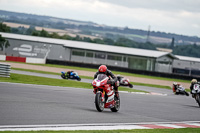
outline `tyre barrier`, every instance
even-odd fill
[[[0,77],[10,77],[10,73],[11,67],[9,64],[6,64],[0,63]]]

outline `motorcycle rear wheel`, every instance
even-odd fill
[[[64,73],[62,73],[61,76],[63,79],[66,79],[66,77]]]
[[[117,98],[115,95],[114,99],[116,103],[114,107],[112,108],[111,109],[112,112],[118,112],[120,108],[120,97],[118,96]]]
[[[102,112],[104,109],[104,104],[105,104],[103,100],[102,102],[102,96],[101,92],[97,92],[95,97],[95,101],[96,109],[100,112]]]

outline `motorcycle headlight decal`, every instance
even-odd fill
[[[97,82],[96,85],[97,86],[99,87],[100,86],[100,82]]]

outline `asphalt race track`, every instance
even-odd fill
[[[114,113],[107,109],[102,112],[98,112],[95,107],[93,90],[77,88],[59,87],[36,85],[32,85],[9,83],[0,83],[0,125],[29,125],[52,124],[85,124],[92,123],[128,123],[151,122],[170,122],[193,121],[200,121],[200,114],[199,116],[200,109],[193,98],[184,96],[175,96],[168,90],[168,95],[150,95],[142,94],[124,93],[120,93],[121,103],[121,107],[118,113]]]

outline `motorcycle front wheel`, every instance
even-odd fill
[[[76,79],[79,81],[81,81],[81,78]]]
[[[104,104],[105,104],[103,100],[102,102],[102,96],[101,92],[97,92],[95,97],[95,101],[96,109],[100,112],[102,112],[104,109]]]
[[[131,84],[128,85],[130,86],[128,87],[133,88],[133,85]]]
[[[185,91],[185,95],[188,96],[189,96],[189,93]]]
[[[200,94],[196,94],[196,100],[200,108]]]

